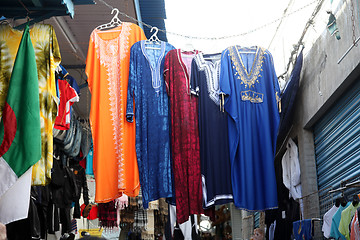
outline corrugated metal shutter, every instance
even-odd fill
[[[314,127],[315,154],[317,167],[318,185],[320,191],[328,187],[339,188],[341,181],[354,177],[360,173],[360,81],[356,82],[334,105],[322,118]],[[324,196],[323,201],[320,197],[320,204],[321,216],[327,211],[329,203],[332,199]],[[339,192],[332,197],[336,197],[342,192]]]

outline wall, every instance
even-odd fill
[[[319,203],[317,191],[317,178],[312,127],[331,106],[344,92],[359,75],[360,47],[353,48],[340,64],[336,63],[352,44],[352,28],[350,4],[343,4],[343,13],[336,15],[337,23],[342,40],[338,40],[326,30],[322,34],[312,46],[305,45],[306,50],[310,49],[305,55],[300,83],[300,87],[295,105],[296,106],[293,127],[290,132],[289,136],[298,140],[298,146],[301,172],[302,192],[304,197],[304,218],[310,218],[319,217]],[[316,239],[321,239],[321,228],[319,223],[316,224]],[[359,37],[359,21],[355,17],[356,37]]]

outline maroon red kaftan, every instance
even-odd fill
[[[191,96],[190,85],[191,62],[195,54],[191,52],[183,52],[179,49],[175,49],[168,52],[165,58],[164,74],[170,101],[171,121],[171,132],[173,167],[175,188],[177,220],[179,224],[184,222],[189,219],[190,214],[199,214],[204,212],[202,206],[202,190],[201,183],[200,160],[198,125],[198,110],[197,97]]]

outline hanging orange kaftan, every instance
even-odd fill
[[[96,185],[95,202],[107,202],[118,197],[123,193],[129,196],[137,196],[140,188],[139,176],[135,148],[135,125],[127,122],[125,118],[130,56],[130,48],[135,42],[146,39],[142,29],[133,23],[124,22],[119,26],[109,30],[101,31],[96,29],[91,33],[86,64],[86,73],[88,77],[88,83],[91,94],[91,99],[90,120],[93,139],[93,165]]]

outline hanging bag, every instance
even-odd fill
[[[201,238],[196,229],[197,224],[195,222],[194,215],[191,215],[191,219],[192,231],[192,240],[200,240]]]
[[[180,228],[178,223],[176,221],[176,226],[174,227],[174,231],[173,240],[184,240],[184,236]]]

